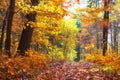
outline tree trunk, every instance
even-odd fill
[[[2,28],[1,36],[0,43],[0,49],[2,52],[3,45],[4,35],[6,26],[8,14],[8,10],[7,9],[6,14],[3,21]]]
[[[103,55],[104,57],[107,50],[107,46],[108,36],[108,24],[105,24],[103,26]],[[109,11],[105,11],[104,14],[104,21],[107,23],[109,22]],[[104,3],[104,7],[108,6],[109,2],[109,0],[106,0]]]
[[[118,35],[118,30],[117,21],[115,21],[114,26],[114,49],[117,53],[118,45],[117,37]]]
[[[98,32],[98,26],[96,26],[96,48],[99,49],[100,48],[99,41],[99,32],[98,34],[99,30]]]
[[[8,10],[8,17],[6,26],[7,28],[6,35],[5,46],[5,50],[9,57],[11,57],[10,49],[11,45],[11,34],[12,24],[14,13],[15,4],[15,0],[10,0],[10,4]]]
[[[25,27],[27,28],[23,29],[20,41],[18,47],[17,51],[19,51],[17,52],[21,54],[19,55],[24,55],[25,51],[29,49],[30,47],[31,39],[32,41],[33,28],[31,27],[30,26],[28,23],[30,21],[35,22],[36,12],[32,12],[34,13],[30,13],[26,15],[26,20],[27,18],[28,22],[25,23]],[[34,6],[38,5],[39,1],[40,0],[31,0],[32,5]]]
[[[110,28],[110,36],[111,44],[110,42],[111,46],[111,48],[112,50],[114,46],[113,43],[113,27],[114,23],[112,22],[111,21]]]
[[[96,21],[94,26],[96,30],[96,34],[95,32],[96,36],[96,48],[99,49],[100,48],[99,41],[99,36],[100,38],[99,34],[98,23],[98,21]]]

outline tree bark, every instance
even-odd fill
[[[111,21],[110,28],[110,38],[111,44],[110,42],[111,46],[111,48],[112,50],[114,46],[113,43],[113,27],[114,23],[112,22]]]
[[[109,24],[104,24],[103,27],[103,56],[105,56],[107,50],[107,46],[108,36],[108,25]],[[105,11],[104,14],[104,21],[106,21],[108,23],[109,21],[109,11]],[[109,0],[105,0],[104,5],[104,7],[108,6],[109,2]]]
[[[114,49],[117,53],[118,45],[117,37],[118,35],[118,30],[117,21],[115,21],[114,26]]]
[[[24,55],[25,51],[29,49],[30,48],[30,44],[32,39],[33,30],[32,26],[31,28],[29,24],[28,26],[28,22],[30,21],[35,22],[36,18],[35,20],[36,14],[36,12],[32,12],[34,13],[30,13],[26,15],[26,19],[29,21],[25,23],[25,27],[27,28],[23,29],[21,36],[20,43],[19,41],[18,49],[17,50],[20,55]],[[38,5],[39,1],[40,0],[31,0],[32,6],[34,6]]]
[[[8,10],[8,17],[6,27],[7,28],[6,35],[5,46],[5,50],[9,57],[11,57],[10,49],[11,45],[11,34],[12,24],[14,13],[15,4],[15,0],[10,0],[10,4]]]
[[[6,26],[8,14],[8,10],[7,9],[6,14],[3,21],[2,28],[1,36],[0,43],[0,49],[2,52],[3,45],[4,35]]]

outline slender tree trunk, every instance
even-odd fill
[[[118,40],[117,39],[118,42],[118,48],[117,53],[120,54],[120,28],[119,24],[120,26],[119,19],[117,24],[118,28],[118,38],[117,36]]]
[[[116,50],[118,55],[119,51],[119,29],[118,24],[119,24],[117,20],[117,24],[116,22],[117,26],[117,29],[116,27],[117,33],[117,37],[116,35],[117,39],[117,43],[116,41],[117,48],[116,46],[117,49]]]
[[[109,24],[104,24],[103,27],[103,55],[104,57],[107,50],[107,46],[108,36],[108,25]],[[109,21],[109,11],[105,11],[104,14],[104,20],[108,23]],[[109,0],[105,0],[104,5],[104,7],[108,6],[109,2]]]
[[[68,50],[67,45],[68,44],[67,41],[67,39],[64,43],[63,49],[64,59],[65,63],[68,59],[67,54],[68,54]],[[69,33],[66,37],[66,39],[69,38]]]
[[[113,49],[113,24],[114,26],[113,22],[111,22],[110,27],[110,38],[111,44],[110,42],[111,46],[111,49]]]
[[[32,26],[31,28],[29,24],[28,26],[28,22],[30,21],[35,22],[36,12],[32,12],[34,13],[30,13],[26,15],[26,19],[29,21],[25,23],[25,27],[27,28],[23,29],[21,36],[20,43],[19,41],[18,49],[17,50],[19,54],[20,52],[20,55],[24,55],[25,51],[29,49],[30,48],[30,44],[32,39],[33,30]],[[34,6],[38,5],[39,1],[40,0],[31,0],[32,5]]]
[[[96,25],[96,46],[98,50],[100,48],[99,41],[99,35],[98,31],[99,33],[98,28]]]
[[[100,38],[99,34],[98,23],[98,21],[94,23],[96,24],[94,25],[96,29],[96,48],[99,49],[100,48],[99,41],[99,36]]]
[[[96,48],[99,49],[100,47],[99,42],[100,44],[99,40],[100,40],[99,36],[100,38],[99,34],[99,30],[98,26],[99,22],[97,21],[95,22],[96,34]],[[95,0],[96,7],[99,7],[99,1],[97,0]]]
[[[114,50],[117,52],[118,43],[117,42],[118,30],[117,25],[117,21],[115,21],[114,26]]]
[[[2,28],[1,36],[0,43],[0,50],[2,50],[3,46],[4,35],[6,26],[8,13],[8,9],[7,11],[3,21]]]
[[[11,34],[12,24],[14,13],[15,4],[15,0],[10,0],[10,4],[8,10],[8,17],[6,27],[7,28],[6,35],[5,46],[5,50],[9,57],[11,57],[10,49],[11,45]]]

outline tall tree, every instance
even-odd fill
[[[2,29],[0,41],[0,50],[2,50],[3,46],[4,34],[7,21],[8,11],[7,9],[7,11],[2,24]]]
[[[23,55],[25,55],[23,53],[30,48],[31,38],[32,40],[33,29],[29,24],[28,22],[30,21],[35,22],[36,18],[35,20],[36,14],[36,12],[32,12],[34,13],[30,13],[26,15],[26,19],[28,20],[25,24],[26,29],[25,27],[22,32],[20,41],[18,47],[18,49],[17,49],[20,54]],[[38,5],[39,1],[40,0],[31,0],[32,6],[34,6]]]
[[[110,11],[106,10],[104,12],[104,20],[105,24],[103,26],[103,55],[104,57],[107,50],[107,46],[108,36],[108,30],[109,16],[109,12]],[[104,7],[108,6],[110,1],[111,0],[104,0]]]
[[[11,56],[10,50],[11,44],[11,34],[12,24],[14,13],[15,4],[15,0],[10,0],[10,4],[8,8],[8,16],[6,26],[7,29],[6,34],[5,46],[5,50],[9,57]]]

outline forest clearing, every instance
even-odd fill
[[[120,80],[120,0],[0,0],[0,80]]]

